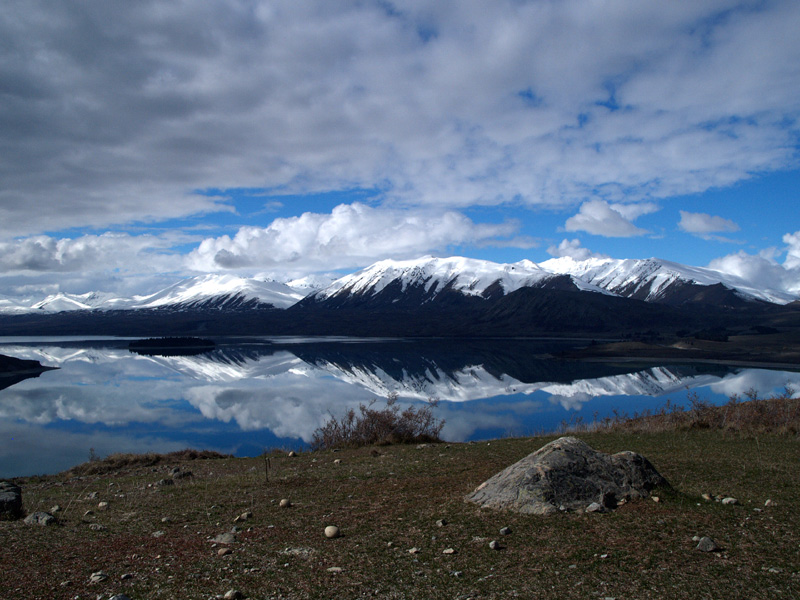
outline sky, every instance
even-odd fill
[[[344,274],[383,259],[460,255],[500,262],[543,261],[556,256],[666,259],[773,282],[800,281],[800,122],[800,4],[795,0],[642,2],[638,0],[332,0],[84,1],[6,0],[0,8],[0,297],[35,298],[58,292],[102,291],[128,295],[152,292],[182,278],[205,273],[233,273],[285,281],[312,273]]]

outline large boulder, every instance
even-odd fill
[[[636,453],[626,451],[610,455],[595,451],[589,445],[574,437],[562,437],[546,445],[487,480],[465,499],[485,507],[510,510],[530,514],[548,514],[562,510],[583,511],[591,507],[591,511],[612,509],[621,501],[647,497],[654,487],[669,485],[646,458]]]
[[[21,489],[13,483],[6,481],[0,481],[0,519],[19,519],[22,515],[22,500]]]

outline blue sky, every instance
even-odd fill
[[[147,293],[181,278],[209,272],[228,272],[286,280],[311,273],[344,273],[382,259],[457,254],[503,262],[564,256],[658,257],[746,276],[757,271],[800,281],[799,141],[800,91],[800,2],[782,0],[645,3],[633,0],[362,1],[214,0],[195,6],[151,1],[30,2],[6,2],[0,12],[0,297],[32,298],[58,292]]]

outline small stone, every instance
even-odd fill
[[[109,599],[112,600],[131,600],[127,595],[123,594],[116,594]]]
[[[134,574],[132,573],[125,573],[119,578],[124,581],[126,580],[129,580],[134,578]]]
[[[233,553],[231,549],[226,547],[227,548],[220,548],[217,552],[218,556],[225,556]]]
[[[736,498],[730,497],[726,497],[722,499],[722,504],[727,505],[734,505],[738,504],[738,500]]]
[[[288,453],[288,457],[295,458],[293,457],[297,457],[297,453],[295,451],[291,451]]]
[[[507,536],[505,535],[510,535],[512,532],[511,528],[506,526],[507,527],[502,527],[499,531],[500,535]]]
[[[109,503],[105,501],[103,501],[98,503],[98,509],[103,510],[107,509],[109,507]]]
[[[327,538],[331,539],[340,537],[341,533],[339,527],[332,525],[330,525],[325,528],[324,533]]]
[[[661,500],[660,497],[656,496],[651,496],[652,501],[656,503],[660,503]]]
[[[765,501],[764,506],[767,507],[772,507],[776,505],[776,504],[773,500],[769,499]]]
[[[493,540],[489,542],[489,548],[492,550],[500,550],[501,546],[499,542],[495,540]]]
[[[248,520],[253,517],[253,513],[249,511],[246,511],[234,519],[234,522],[240,522]]]
[[[604,508],[602,505],[597,502],[593,502],[587,506],[586,511],[588,513],[599,512],[603,512]]]
[[[235,542],[236,538],[235,534],[230,532],[226,532],[219,535],[213,538],[212,542],[222,544],[231,544]]]
[[[56,524],[56,518],[52,515],[46,512],[37,511],[29,515],[24,519],[24,523],[29,525],[33,525],[48,526]]]
[[[710,502],[714,500],[714,498],[711,494],[707,493],[703,493],[701,497],[702,497],[702,499],[708,502]]]
[[[86,517],[94,515],[94,511],[92,510],[86,510],[83,516]]]
[[[226,592],[223,597],[223,600],[241,600],[246,597],[239,591],[233,589]]]
[[[99,571],[91,574],[89,579],[90,583],[99,583],[104,581],[108,579],[108,575],[103,571]]]
[[[445,519],[440,519],[436,521],[436,525],[439,527],[443,527],[447,525],[448,523],[449,522]]]
[[[172,519],[169,517],[163,517],[161,520],[161,522],[166,524],[172,522]]]
[[[703,536],[705,537],[701,537],[695,549],[705,552],[714,552],[719,550],[719,546],[714,542],[714,540],[707,536]]]
[[[157,538],[164,537],[162,536],[166,535],[166,532],[160,530],[152,533],[152,537]]]
[[[341,459],[336,459],[332,462],[336,465],[340,465],[342,463]]]
[[[290,500],[286,499],[281,499],[279,503],[279,507],[282,508],[288,508],[292,506],[292,504]]]
[[[407,553],[414,555],[419,554],[421,551],[421,549],[417,547],[413,547],[407,551],[409,552]]]
[[[89,529],[95,531],[102,531],[106,530],[106,527],[101,524],[97,523],[92,523],[89,525]]]
[[[341,573],[343,572],[343,568],[334,566],[327,569],[328,572],[336,574]]]
[[[54,506],[50,508],[49,512],[52,514],[54,514],[60,512],[61,512],[62,508],[61,509],[60,505],[54,505]]]
[[[156,484],[157,486],[161,487],[174,485],[174,480],[170,478],[160,479]]]
[[[452,555],[456,553],[455,549],[453,548],[448,548],[444,550],[443,551],[442,553],[446,555]]]
[[[94,500],[92,499],[96,499],[99,497],[99,493],[96,491],[92,491],[94,492],[90,492],[87,496],[87,499]]]
[[[450,574],[454,577],[459,578],[463,576],[463,572],[461,571],[454,571]]]

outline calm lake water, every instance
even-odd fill
[[[127,339],[48,339],[0,338],[0,354],[37,360],[56,369],[0,389],[0,478],[57,472],[87,460],[91,452],[101,457],[114,452],[165,452],[193,447],[246,456],[257,455],[269,448],[302,449],[330,415],[341,415],[349,408],[397,393],[402,404],[439,399],[436,415],[446,420],[443,437],[454,442],[554,431],[565,421],[602,419],[617,412],[630,414],[672,403],[686,404],[688,390],[718,404],[752,389],[764,395],[782,391],[787,384],[800,391],[800,373],[706,365],[597,364],[553,359],[552,354],[569,347],[571,342],[542,340],[438,341],[332,339],[261,339],[217,340],[216,350],[193,356],[145,356],[129,352]],[[0,387],[11,383],[0,377]]]

